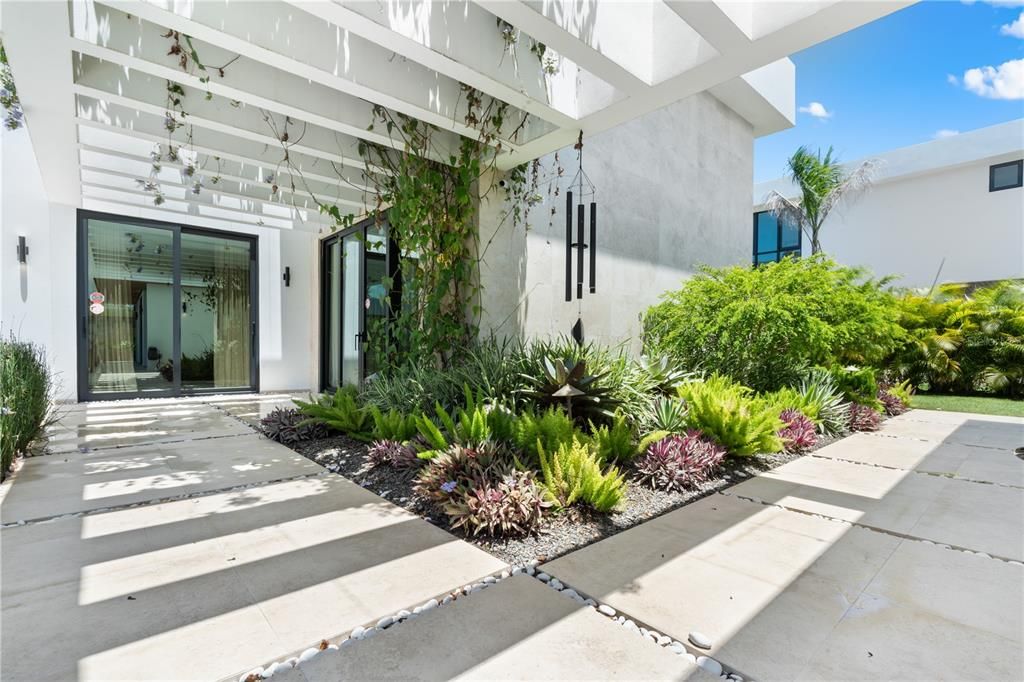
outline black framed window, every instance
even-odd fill
[[[780,220],[769,211],[760,211],[753,214],[753,261],[755,265],[772,262],[776,262],[787,256],[791,255],[800,256],[802,245],[802,235],[798,226],[788,221]]]
[[[989,191],[991,192],[1009,189],[1024,187],[1024,160],[1017,160],[1010,162],[992,165],[989,170]]]

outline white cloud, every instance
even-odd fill
[[[1011,23],[1002,25],[1000,29],[1000,34],[1007,36],[1024,39],[1024,12],[1021,12],[1017,19]]]
[[[963,73],[963,85],[967,90],[985,98],[1011,100],[1024,99],[1024,59],[1009,60],[996,67],[990,66],[969,69]]]
[[[959,79],[955,75],[951,74],[947,74],[947,82],[952,85],[959,86]]]
[[[827,110],[825,106],[821,103],[816,101],[812,101],[806,106],[799,107],[800,113],[805,113],[822,120],[832,117],[833,113]]]
[[[941,129],[936,131],[932,138],[937,139],[942,139],[951,137],[955,136],[959,134],[958,130],[945,129]]]
[[[981,0],[984,4],[988,4],[997,7],[1020,7],[1024,6],[1024,0]],[[975,4],[975,0],[961,0],[962,4],[972,5]]]

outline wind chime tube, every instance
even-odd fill
[[[571,260],[572,256],[572,220],[573,196],[571,191],[567,191],[566,213],[565,264],[565,301],[569,303],[572,299],[571,281],[572,275],[572,264]]]
[[[577,298],[581,299],[583,294],[584,274],[584,251],[585,247],[584,234],[584,204],[578,204],[577,225]]]
[[[590,202],[590,226],[589,259],[590,263],[589,280],[589,290],[591,294],[596,293],[596,202]]]

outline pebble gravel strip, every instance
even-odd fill
[[[537,568],[537,561],[529,565],[513,567],[441,595],[409,610],[405,609],[353,629],[347,636],[343,635],[333,644],[328,638],[294,656],[242,673],[237,682],[256,682],[272,678],[277,672],[298,667],[324,652],[337,653],[359,641],[371,638],[386,630],[415,619],[426,612],[449,605],[459,599],[468,597],[515,575],[523,574],[532,577],[580,604],[591,608],[614,623],[622,626],[654,645],[666,648],[685,660],[722,679],[737,682],[754,679],[743,675],[701,652],[712,647],[711,640],[699,632],[689,632],[687,644],[637,624],[635,620],[621,614],[608,604],[600,604]]]
[[[773,507],[841,524],[906,540],[934,546],[939,548],[999,561],[1013,565],[1024,567],[1024,562],[1017,560],[960,547],[938,542],[873,526],[852,522],[842,519],[787,506],[773,502],[768,502],[763,500],[742,495],[737,495],[724,490],[719,493],[727,496],[731,495],[738,499],[765,506]]]

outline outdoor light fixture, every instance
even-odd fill
[[[573,300],[573,249],[575,249],[576,272],[575,283],[577,301],[582,300],[584,288],[585,250],[589,249],[589,293],[596,293],[596,248],[597,244],[596,201],[596,189],[583,169],[582,158],[582,130],[574,147],[578,152],[579,170],[570,182],[569,187],[576,187],[578,204],[574,204],[574,193],[571,188],[566,194],[565,283],[565,299],[567,303]],[[577,321],[573,327],[572,336],[582,345],[583,339],[583,329],[580,304]],[[589,214],[589,245],[584,237],[587,220],[584,201],[585,197],[590,197]],[[575,242],[572,226],[575,208]]]
[[[27,263],[27,257],[29,250],[26,243],[26,236],[19,236],[17,244],[17,254],[18,262],[23,264]]]
[[[283,279],[286,287],[290,287],[291,274],[290,273],[290,267],[286,266],[284,270]]]

